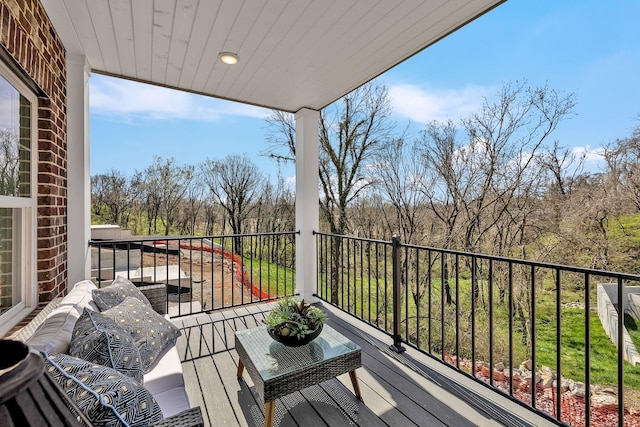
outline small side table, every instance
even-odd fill
[[[268,334],[265,326],[235,332],[235,346],[240,360],[238,365],[237,376],[241,378],[245,367],[265,404],[265,427],[273,426],[276,399],[348,372],[357,398],[362,399],[355,370],[361,366],[361,348],[326,324],[320,335],[309,344],[298,347],[288,347],[273,340]]]

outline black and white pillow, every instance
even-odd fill
[[[130,281],[122,277],[117,277],[112,283],[112,284],[103,288],[95,289],[92,292],[94,302],[100,311],[104,311],[120,304],[128,297],[135,297],[150,307],[151,307],[151,304],[141,291]]]
[[[163,414],[157,403],[149,391],[141,385],[138,381],[111,368],[86,361],[65,354],[41,352],[45,360],[45,369],[62,388],[69,397],[95,426],[106,427],[125,426],[138,427],[147,426],[163,419]]]
[[[69,355],[94,363],[110,367],[141,382],[145,372],[141,362],[140,352],[137,344],[129,332],[120,327],[113,319],[96,312],[85,309],[83,313],[75,324],[69,348]]]
[[[177,339],[181,334],[180,330],[168,320],[135,297],[126,297],[122,303],[103,312],[101,314],[112,319],[123,329],[129,332],[138,346],[144,371],[147,372],[154,366],[156,361],[163,355],[166,350],[174,345]]]

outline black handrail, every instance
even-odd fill
[[[599,281],[615,282],[618,295],[615,302],[621,314],[617,316],[615,341],[617,345],[617,381],[618,405],[616,411],[618,426],[624,426],[624,327],[625,287],[631,283],[640,284],[640,275],[623,273],[505,257],[405,244],[395,235],[388,241],[314,232],[318,249],[318,284],[316,296],[389,335],[393,351],[402,351],[408,345],[456,369],[484,385],[556,423],[564,424],[570,415],[562,406],[563,393],[562,374],[565,369],[561,355],[569,347],[562,339],[563,288],[570,284],[583,289],[584,319],[584,366],[583,377],[585,391],[581,416],[586,425],[601,422],[601,412],[595,415],[590,396],[592,382],[591,311]],[[544,389],[535,380],[539,362],[545,354],[539,346],[540,313],[544,316],[552,313],[555,318],[548,324],[556,326],[555,348],[545,351],[555,351],[555,364],[556,383],[549,389]],[[518,370],[514,365],[517,347],[520,355],[528,353],[533,377],[527,387],[518,377]],[[508,363],[503,372],[496,370],[494,365],[498,356]],[[543,306],[539,299],[555,298],[552,304]],[[547,405],[548,390],[553,396],[553,404]],[[365,307],[368,313],[376,312],[375,317],[363,315]],[[505,330],[508,335],[508,344],[503,343]],[[387,313],[392,317],[391,325],[386,321]],[[519,332],[522,342],[513,337]],[[520,319],[520,324],[514,325],[515,318]]]
[[[144,236],[113,240],[92,240],[88,243],[93,250],[92,259],[92,275],[98,284],[110,283],[116,276],[122,276],[136,283],[165,283],[168,289],[167,310],[173,316],[181,316],[278,299],[295,294],[295,236],[298,232],[262,233],[201,236]],[[206,254],[211,254],[210,261],[205,263]],[[214,282],[219,282],[218,288],[214,289]],[[176,276],[171,278],[176,268]],[[214,253],[218,261],[214,262]]]

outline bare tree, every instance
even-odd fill
[[[19,195],[20,171],[19,141],[16,131],[9,129],[0,129],[0,195]]]
[[[112,169],[103,174],[94,175],[91,180],[91,187],[93,211],[97,214],[103,215],[102,206],[106,206],[109,210],[110,216],[105,219],[109,222],[126,227],[127,225],[125,221],[126,213],[131,207],[136,196],[135,188],[131,186],[131,181],[123,172]]]
[[[347,208],[360,194],[372,184],[366,174],[365,168],[380,145],[390,140],[394,126],[390,119],[391,110],[388,91],[385,86],[369,83],[359,88],[321,112],[319,128],[319,175],[321,190],[320,209],[331,233],[340,235],[348,233],[349,227]],[[272,130],[269,140],[271,144],[270,154],[286,161],[295,158],[295,146],[293,118],[289,115],[275,112],[267,122]],[[336,276],[331,278],[331,298],[334,303],[338,302],[338,269],[334,269]],[[335,239],[331,251],[335,262],[339,262],[341,250],[341,239]]]
[[[245,155],[230,155],[220,160],[207,160],[201,164],[202,177],[215,201],[222,206],[228,215],[227,219],[233,233],[237,237],[233,240],[237,251],[241,253],[242,249],[241,244],[242,240],[238,235],[242,234],[251,211],[256,207],[256,203],[261,193],[262,175],[257,166]]]
[[[194,178],[194,166],[183,166],[177,165],[174,158],[165,159],[155,156],[152,164],[144,170],[144,187],[146,195],[147,212],[149,220],[149,231],[151,235],[151,227],[155,232],[157,229],[157,220],[161,219],[164,224],[164,234],[168,236],[178,215],[178,211],[183,200],[186,192],[191,182]]]
[[[188,234],[195,235],[198,224],[198,220],[204,203],[203,197],[204,193],[204,186],[200,179],[198,174],[195,174],[193,178],[189,183],[186,189],[184,200],[180,213],[179,229],[181,234]]]
[[[488,232],[496,226],[513,205],[514,197],[522,194],[523,182],[535,175],[529,173],[548,136],[554,131],[560,121],[570,115],[574,105],[574,96],[561,94],[547,87],[529,88],[523,83],[503,84],[495,103],[485,102],[481,110],[461,121],[466,134],[466,140],[458,140],[454,126],[450,123],[444,125],[432,124],[423,134],[422,145],[428,165],[439,175],[440,187],[436,185],[435,189],[441,196],[441,200],[431,206],[447,206],[445,216],[437,209],[433,209],[437,216],[450,226],[453,219],[458,223],[455,227],[460,229],[456,236],[457,244],[467,251],[475,252],[488,245],[483,244],[488,237]],[[474,297],[479,298],[479,288],[474,283]]]
[[[629,201],[635,208],[637,213],[640,209],[640,125],[633,130],[632,134],[629,138],[618,139],[605,147],[605,158],[610,179],[616,182],[616,186],[623,197],[621,201]]]

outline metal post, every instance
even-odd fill
[[[400,333],[401,303],[400,275],[401,271],[400,266],[400,258],[399,253],[400,241],[398,236],[395,234],[392,238],[392,274],[393,278],[392,282],[393,288],[393,337],[394,343],[388,348],[400,354],[406,350],[402,345],[402,341]]]

